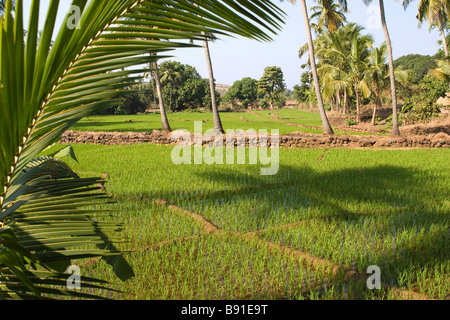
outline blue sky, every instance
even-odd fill
[[[298,49],[307,42],[300,4],[293,5],[287,2],[278,3],[288,16],[282,31],[277,35],[273,36],[273,42],[263,43],[242,38],[224,38],[210,45],[211,54],[217,83],[222,84],[232,85],[234,81],[247,77],[258,79],[263,75],[264,68],[268,66],[277,66],[282,68],[285,78],[287,87],[291,89],[295,84],[299,83],[300,76],[303,71],[300,66],[306,62],[306,56],[301,61],[298,57]],[[386,17],[393,45],[394,59],[407,54],[414,53],[426,55],[434,55],[439,49],[437,42],[440,38],[437,30],[429,31],[427,22],[419,30],[417,21],[415,17],[419,0],[413,1],[406,12],[397,1],[385,0]],[[347,21],[357,23],[366,28],[366,32],[373,34],[376,44],[381,44],[384,40],[384,35],[379,22],[379,9],[377,5],[378,1],[374,1],[372,7],[366,7],[361,0],[351,0],[350,5],[350,11],[347,15]],[[172,52],[173,59],[194,66],[204,78],[208,76],[205,59],[204,50],[200,49],[183,49]],[[70,0],[61,1],[59,23],[62,23],[62,19],[70,6]],[[44,20],[49,1],[43,0],[41,4],[41,23]],[[28,10],[31,6],[31,0],[24,0],[25,18],[29,14]],[[307,1],[308,8],[314,5],[315,1]]]

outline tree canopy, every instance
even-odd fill
[[[236,81],[232,86],[227,92],[223,98],[225,102],[232,103],[233,107],[237,107],[239,102],[243,108],[247,108],[251,105],[253,105],[257,102],[258,98],[258,81],[249,77],[247,77],[240,80]]]
[[[427,55],[413,54],[409,54],[399,58],[394,61],[394,65],[395,69],[404,70],[409,71],[409,75],[408,80],[414,84],[418,84],[425,76],[430,70],[437,68],[437,64],[436,60],[432,57]]]
[[[272,108],[276,105],[277,106],[284,105],[285,99],[283,95],[285,90],[286,86],[284,82],[284,76],[282,71],[280,67],[273,66],[271,67],[265,67],[264,73],[262,77],[258,83],[258,94],[261,99],[265,102]]]

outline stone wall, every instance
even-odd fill
[[[295,148],[333,148],[337,147],[346,148],[450,148],[450,136],[445,133],[439,133],[426,136],[412,136],[398,137],[374,136],[335,136],[300,134],[288,134],[280,136],[280,147]],[[125,145],[145,143],[171,145],[175,145],[179,142],[171,142],[171,133],[164,133],[157,131],[141,133],[126,132],[122,133],[118,132],[79,132],[67,131],[62,136],[60,143],[67,144],[74,144],[78,143],[83,144]],[[209,136],[204,138],[203,145],[209,144],[211,140]],[[226,136],[223,136],[223,145],[226,145]],[[269,136],[268,143],[269,147],[271,141]],[[237,139],[235,139],[235,146],[237,143]],[[253,140],[258,142],[258,139]]]

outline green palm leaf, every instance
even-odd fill
[[[92,296],[64,289],[64,279],[68,277],[62,273],[72,260],[101,256],[110,264],[120,279],[124,280],[133,275],[132,270],[112,244],[109,236],[123,229],[122,225],[103,221],[110,213],[100,206],[110,201],[97,185],[103,180],[96,178],[80,178],[64,163],[52,157],[37,158],[44,149],[58,140],[61,134],[79,120],[93,112],[117,104],[124,88],[141,77],[146,70],[139,68],[155,61],[169,51],[181,47],[192,47],[190,39],[204,39],[200,34],[217,35],[238,35],[261,41],[271,40],[269,33],[278,32],[284,13],[268,0],[189,1],[185,0],[99,0],[95,1],[75,0],[71,4],[80,7],[82,14],[77,28],[69,28],[67,23],[71,17],[68,13],[63,24],[58,31],[55,26],[60,0],[51,0],[42,33],[38,33],[40,0],[32,0],[26,35],[24,40],[23,1],[17,0],[13,14],[13,1],[7,0],[3,16],[0,20],[0,219],[2,226],[0,233],[2,244],[0,248],[0,297],[7,298],[51,297],[62,295],[70,295],[88,298]],[[89,278],[82,285],[89,288]],[[94,285],[103,286],[104,282],[98,281]],[[68,154],[63,150],[60,155]]]

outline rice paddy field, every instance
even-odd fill
[[[105,297],[126,300],[336,300],[445,299],[450,293],[450,151],[445,149],[427,150],[368,150],[334,149],[327,151],[319,149],[281,149],[279,174],[261,177],[260,170],[263,165],[174,165],[171,160],[172,146],[142,144],[125,146],[73,145],[79,162],[66,160],[82,177],[90,177],[108,174],[107,192],[111,194],[115,202],[106,208],[116,210],[108,219],[124,223],[124,232],[110,234],[134,270],[136,277],[122,283],[102,260],[79,261],[83,275],[99,277],[111,281],[111,290],[99,292]],[[375,265],[381,269],[381,289],[368,289],[368,268]]]
[[[252,129],[257,130],[264,129],[268,130],[275,129],[279,130],[280,134],[285,134],[295,132],[300,132],[316,134],[323,134],[321,119],[319,114],[295,109],[281,109],[283,110],[237,112],[221,113],[221,119],[225,130],[228,129],[240,129],[245,130]],[[105,116],[92,116],[85,118],[76,124],[72,129],[75,131],[92,131],[97,132],[101,131],[128,132],[150,132],[154,130],[161,130],[161,115],[156,114],[127,115]],[[168,113],[167,117],[173,130],[183,129],[194,132],[194,121],[203,121],[202,128],[203,132],[214,128],[211,112],[185,112],[183,113]],[[336,130],[336,134],[340,135],[347,134],[355,134],[354,132],[345,130]],[[357,133],[361,135],[366,133]]]

